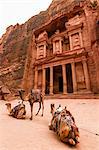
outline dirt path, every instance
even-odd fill
[[[30,115],[30,111],[29,104],[25,101],[26,106],[27,114],[26,120],[18,120],[7,115],[7,113],[4,101],[0,101],[0,150],[72,150],[70,149],[77,150],[99,150],[99,136],[95,135],[95,133],[99,134],[99,100],[71,100],[67,99],[69,100],[46,100],[45,103],[45,110],[44,117],[41,117],[40,114],[37,116],[34,115],[34,118],[31,122],[29,119]],[[57,104],[62,104],[63,108],[66,104],[67,107],[71,112],[75,118],[77,126],[80,128],[80,143],[74,148],[67,145],[63,143],[59,140],[54,132],[49,130],[48,127],[51,118],[50,109],[50,105],[51,103],[55,103],[57,107],[59,105]],[[35,104],[34,114],[36,113],[38,106],[39,105]],[[12,102],[13,106],[18,102],[14,101]]]

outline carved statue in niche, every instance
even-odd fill
[[[73,47],[73,49],[77,49],[80,48],[80,42],[79,33],[75,33],[77,34],[72,35]]]
[[[55,33],[55,34],[59,34],[60,32],[60,30],[58,28]]]
[[[47,32],[45,31],[43,32],[40,34],[39,33],[38,40],[45,38],[49,37],[48,36]]]
[[[39,55],[38,53],[39,58],[43,57],[44,53],[44,46],[42,45],[40,46],[39,47],[39,53],[38,51]]]
[[[59,41],[56,41],[55,44],[55,51],[56,53],[60,53],[60,50]]]

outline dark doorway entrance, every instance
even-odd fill
[[[67,85],[67,92],[69,93],[73,93],[73,88],[72,75],[71,64],[66,64],[66,71]]]
[[[46,71],[46,87],[45,94],[49,94],[50,88],[50,68],[47,68]]]
[[[60,65],[58,66],[53,67],[53,88],[54,94],[58,94],[63,92],[63,83],[62,70],[62,66]]]
[[[63,77],[61,77],[63,76],[59,77],[59,92],[63,92]]]

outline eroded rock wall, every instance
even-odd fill
[[[27,89],[32,87],[33,81],[33,71],[32,73],[34,57],[32,53],[35,49],[35,45],[33,41],[33,32],[35,29],[40,27],[60,16],[67,13],[67,17],[72,17],[73,12],[74,13],[76,14],[77,9],[84,6],[81,6],[80,2],[86,1],[90,1],[88,0],[53,0],[51,4],[47,10],[43,11],[39,14],[30,18],[28,21],[21,25],[17,24],[14,26],[10,26],[0,40],[0,80],[14,92],[17,88],[24,87]],[[91,45],[89,44],[88,46],[89,52],[92,46],[93,48],[93,52],[95,57],[92,56],[92,50],[89,54],[89,68],[91,83],[94,89],[96,88],[95,85],[97,81],[96,78],[98,78],[98,72],[99,68],[97,64],[99,63],[97,57],[98,59],[98,52],[96,47],[96,53],[95,50],[95,44]],[[89,16],[87,16],[87,25],[90,27],[90,23],[88,23],[88,22],[91,18],[89,13]],[[89,31],[91,35],[92,29],[90,28]],[[88,39],[88,42],[91,43],[90,39]],[[86,16],[88,12],[86,9]],[[95,60],[97,59],[97,63]],[[87,30],[86,33],[87,35]],[[99,50],[99,45],[98,48]],[[93,79],[94,76],[94,81]]]

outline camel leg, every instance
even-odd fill
[[[34,119],[33,118],[33,104],[30,104],[31,110],[31,115],[30,120]]]
[[[43,98],[41,102],[42,102],[42,115],[43,117],[44,109],[44,103]]]
[[[37,113],[36,114],[37,116],[41,108],[41,102],[39,102],[39,108]]]

